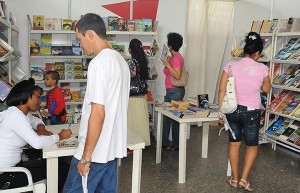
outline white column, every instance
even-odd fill
[[[140,193],[141,174],[142,160],[142,149],[138,149],[133,151],[133,159],[132,176],[132,193]]]
[[[208,150],[208,143],[209,127],[209,122],[203,122],[203,126],[202,141],[202,158],[207,158]]]
[[[162,144],[162,130],[163,114],[159,112],[158,112],[157,129],[157,136],[156,153],[156,162],[157,164],[161,162],[161,158]]]
[[[58,159],[57,157],[53,157],[51,158],[47,158],[47,193],[53,193],[58,192]]]
[[[181,123],[179,127],[179,183],[185,183],[186,179],[186,146],[187,128],[187,123]]]

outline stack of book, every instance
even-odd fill
[[[273,84],[279,86],[291,87],[295,88],[299,88],[300,86],[300,66],[296,64],[292,64],[287,68],[283,74],[277,74],[273,80]]]

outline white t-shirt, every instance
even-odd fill
[[[128,66],[124,58],[117,52],[111,49],[103,49],[90,63],[88,69],[87,87],[84,99],[79,133],[79,144],[75,156],[79,161],[82,157],[84,148],[85,145],[89,119],[91,111],[91,103],[97,103],[105,106],[105,118],[101,134],[93,152],[91,160],[98,163],[106,163],[117,158],[127,157],[127,115],[130,84],[130,74]]]
[[[20,162],[21,160],[22,147],[26,145],[28,142],[31,146],[36,149],[41,149],[48,146],[52,145],[59,140],[59,136],[55,134],[51,136],[38,136],[36,132],[32,128],[36,128],[38,124],[42,123],[42,120],[32,116],[29,112],[26,117],[26,115],[16,107],[13,106],[4,111],[0,113],[0,167],[8,167],[13,166]]]

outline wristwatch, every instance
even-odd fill
[[[80,163],[84,165],[92,163],[91,162],[91,160],[88,161],[83,158],[80,160]]]

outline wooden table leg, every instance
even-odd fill
[[[156,164],[161,163],[161,159],[162,145],[162,136],[163,130],[162,126],[163,120],[163,114],[159,112],[158,112],[157,129],[157,136],[156,153]]]
[[[207,158],[208,150],[208,144],[209,128],[209,122],[203,122],[203,126],[202,141],[202,158]]]
[[[186,179],[186,147],[187,127],[187,123],[181,123],[179,127],[179,183],[185,183]]]
[[[142,149],[138,149],[133,151],[133,159],[132,176],[132,193],[140,193],[141,176],[142,158]]]
[[[47,193],[53,193],[58,192],[58,157],[53,157],[51,158],[47,158]]]

